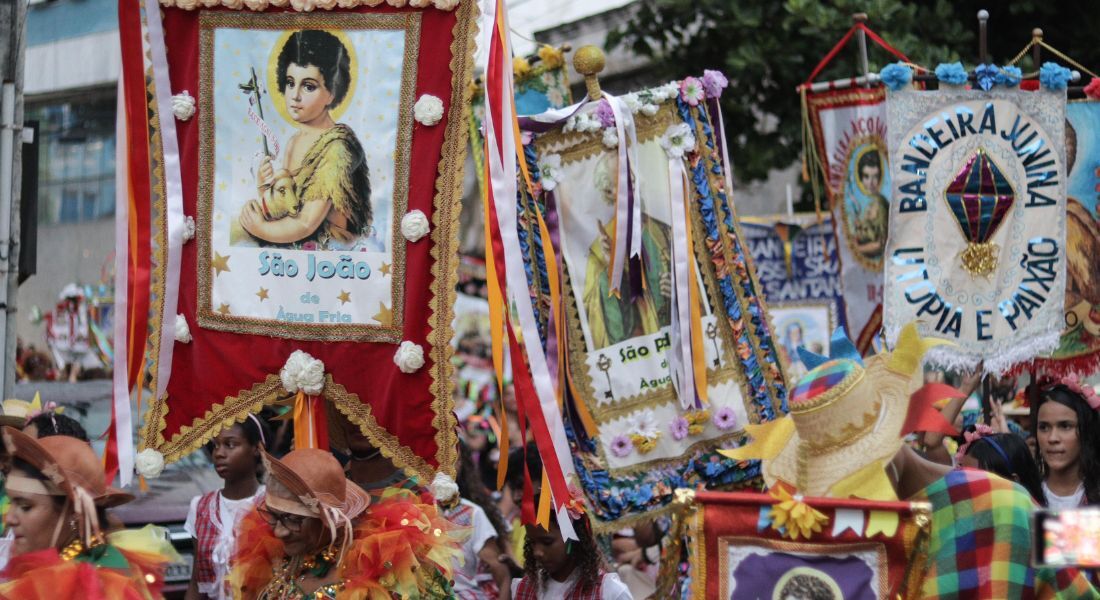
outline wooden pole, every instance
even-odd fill
[[[979,64],[986,64],[988,60],[987,29],[989,14],[985,9],[980,9],[977,14],[979,22]]]

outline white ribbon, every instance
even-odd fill
[[[515,97],[510,63],[503,70],[501,97],[506,99],[501,105],[502,113],[495,117],[490,97],[490,90],[486,89],[485,117],[484,122],[490,167],[490,181],[494,196],[498,225],[504,249],[505,274],[508,285],[507,294],[510,306],[514,305],[520,326],[519,337],[525,348],[536,393],[554,448],[556,458],[567,481],[576,477],[561,415],[557,406],[554,384],[538,335],[538,329],[527,288],[526,275],[523,266],[517,232],[516,195],[516,148],[519,143],[510,124],[513,118],[512,107],[507,100]],[[558,521],[564,540],[579,540],[564,506],[570,498],[554,498],[561,508],[557,512]],[[487,16],[487,22],[493,25],[485,28],[482,41],[484,48],[491,49],[494,36],[499,35],[496,28],[496,11],[504,9],[494,0]],[[501,147],[496,146],[495,118],[502,122]],[[512,57],[510,46],[506,36],[503,41],[503,57]],[[488,63],[483,65],[483,72],[489,73]],[[501,15],[507,32],[506,15]]]
[[[129,218],[129,186],[124,78],[120,77],[118,84],[116,122],[116,205],[115,228],[116,249],[115,260],[115,299],[113,331],[114,356],[113,391],[114,423],[120,482],[123,487],[130,485],[134,468],[134,452],[130,389],[128,383],[128,318]]]
[[[254,102],[254,98],[250,96],[247,112],[249,118],[260,130],[272,147],[272,156],[275,157],[280,154],[280,146],[277,138],[272,130],[259,114],[254,111],[252,107]]]
[[[641,195],[638,189],[634,190],[634,209],[629,213],[629,193],[632,174],[632,165],[637,164],[636,153],[636,131],[630,111],[622,104],[622,100],[605,92],[603,97],[608,103],[614,116],[616,133],[619,141],[617,148],[617,187],[615,233],[615,246],[613,250],[610,289],[613,293],[621,288],[622,275],[629,257],[640,256],[641,248]],[[626,240],[631,237],[631,245],[627,249]],[[629,232],[627,228],[628,222],[630,226]]]
[[[672,314],[670,330],[671,346],[668,358],[675,389],[682,409],[689,410],[695,406],[695,387],[692,357],[690,289],[692,284],[688,260],[693,260],[692,249],[687,247],[687,228],[689,224],[684,203],[686,179],[682,158],[668,157],[669,190],[672,242]]]
[[[862,537],[864,526],[864,513],[862,510],[848,509],[837,509],[835,512],[832,534],[833,538],[838,537],[847,530],[850,529],[858,535]]]
[[[173,322],[177,311],[181,255],[185,225],[180,159],[175,120],[163,118],[171,113],[172,98],[163,27],[158,0],[145,0],[149,47],[155,88],[155,100],[161,128],[162,152],[165,180],[167,261],[162,272],[164,280],[159,351],[157,360],[156,389],[155,399],[163,398],[171,373],[174,345],[174,327],[164,326]]]

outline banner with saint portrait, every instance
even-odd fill
[[[820,222],[813,213],[741,218],[741,227],[768,304],[768,310],[779,352],[787,367],[785,373],[788,381],[795,381],[808,370],[801,360],[798,350],[800,346],[825,355],[832,333],[837,327],[846,325],[836,237],[831,218],[826,215]]]
[[[887,237],[891,189],[884,88],[850,88],[807,94],[807,104],[816,150],[825,173],[825,183],[836,234],[848,331],[862,353],[872,347],[882,325],[882,285],[883,259]]]
[[[812,598],[826,600],[889,600],[914,597],[918,594],[923,570],[910,568],[910,562],[924,560],[920,553],[930,521],[930,506],[918,503],[809,498],[749,493],[702,492],[684,496],[683,514],[684,526],[682,533],[688,544],[690,597],[741,600],[786,600],[790,598]],[[803,535],[775,523],[792,508],[815,513],[818,530]]]
[[[201,446],[225,426],[272,402],[291,404],[296,426],[310,422],[308,442],[324,448],[329,415],[342,415],[398,466],[427,478],[438,468],[451,472],[455,450],[451,362],[457,258],[457,224],[466,141],[476,3],[452,0],[414,3],[344,2],[330,9],[293,1],[287,9],[235,2],[196,11],[196,3],[167,0],[158,16],[142,12],[150,53],[142,59],[139,47],[124,45],[124,59],[143,63],[151,83],[147,122],[129,113],[128,125],[147,129],[154,144],[146,172],[153,182],[151,207],[136,206],[128,218],[147,218],[152,236],[135,244],[150,254],[148,289],[135,286],[132,298],[151,297],[148,341],[137,350],[149,357],[143,367],[156,391],[146,416],[140,445],[172,461]]]
[[[986,371],[999,372],[1056,349],[1065,320],[1066,264],[1066,92],[1005,90],[998,88],[989,91],[946,89],[929,92],[910,90],[889,93],[887,106],[892,154],[894,199],[885,280],[885,333],[891,342],[906,323],[918,322],[922,335],[949,340],[951,345],[934,349],[931,358],[950,366],[972,368],[982,360]]]
[[[561,335],[549,326],[539,332],[558,348],[559,367],[565,369],[566,409],[578,478],[598,528],[609,530],[668,510],[674,487],[729,486],[752,480],[755,466],[726,459],[715,452],[744,442],[744,425],[773,419],[784,404],[785,389],[762,294],[729,194],[721,148],[723,132],[716,117],[718,86],[689,104],[679,86],[699,85],[699,79],[691,79],[521,120],[521,128],[533,138],[525,151],[536,194],[521,193],[520,203],[531,214],[530,229],[521,232],[533,304],[544,323],[552,295],[539,253],[539,218],[549,223],[547,237],[560,261],[562,320]],[[630,249],[633,240],[638,251],[624,262],[621,283],[615,284],[616,243]],[[686,370],[696,383],[683,385]]]
[[[1057,349],[1049,356],[1036,360],[1045,372],[1092,374],[1100,363],[1100,261],[1095,260],[1100,254],[1100,147],[1100,101],[1093,99],[1069,101],[1066,108],[1066,274],[1065,325]]]

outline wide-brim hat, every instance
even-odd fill
[[[292,451],[280,460],[267,453],[263,452],[263,461],[270,478],[275,481],[293,495],[300,507],[282,506],[271,506],[277,510],[290,509],[284,512],[294,512],[320,518],[331,526],[339,526],[331,517],[333,509],[349,520],[353,519],[364,512],[371,502],[369,494],[347,478],[341,465],[330,452],[318,449],[305,448]],[[267,504],[271,505],[272,490],[269,486]]]
[[[910,397],[921,385],[920,362],[926,349],[937,342],[922,340],[914,327],[908,327],[900,334],[896,351],[862,359],[849,342],[832,344],[834,358],[803,356],[803,361],[813,368],[792,387],[789,399],[789,414],[767,424],[746,427],[754,441],[744,447],[720,452],[738,460],[760,459],[763,478],[770,488],[781,482],[808,496],[831,497],[856,497],[879,500],[897,499],[883,469],[904,445],[903,434],[910,411]]]
[[[3,426],[2,434],[5,447],[14,458],[21,459],[44,475],[73,501],[77,501],[77,487],[87,493],[98,507],[109,508],[126,503],[134,499],[133,495],[108,485],[102,463],[88,442],[70,436],[58,435],[36,439],[13,427]]]

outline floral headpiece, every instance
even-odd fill
[[[977,424],[974,431],[968,431],[963,433],[964,443],[959,447],[956,456],[956,464],[962,456],[966,456],[970,447],[980,440],[985,439],[1002,458],[1009,464],[1011,464],[1006,452],[990,437],[998,433],[986,424]]]
[[[1058,379],[1050,379],[1039,385],[1042,388],[1048,388],[1059,385],[1080,396],[1093,410],[1100,410],[1100,398],[1093,387],[1085,382],[1083,382],[1077,374],[1071,374]]]

